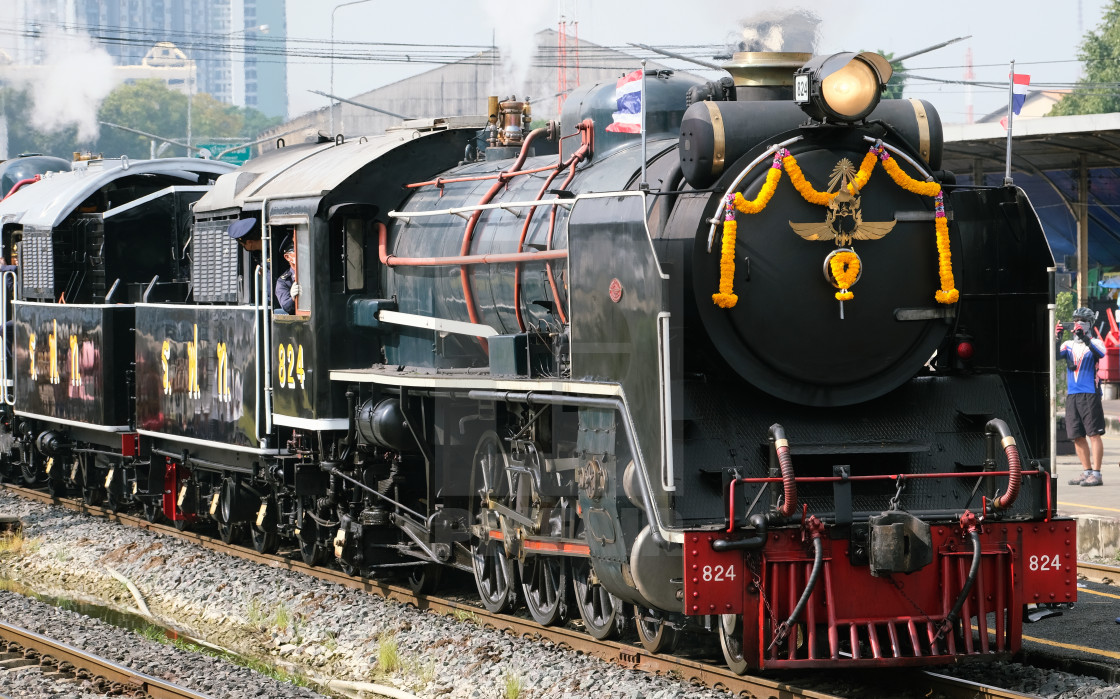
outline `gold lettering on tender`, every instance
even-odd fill
[[[188,343],[188,395],[193,398],[200,398],[201,394],[198,378],[198,333],[197,324],[194,324],[194,337],[193,341]]]
[[[60,376],[58,364],[57,329],[57,320],[52,320],[52,330],[48,337],[49,359],[49,377],[50,383],[55,384],[60,383]]]
[[[72,334],[69,339],[69,344],[70,360],[69,358],[71,376],[70,381],[71,386],[80,387],[82,384],[80,369],[80,354],[78,348],[78,338],[76,334]]]
[[[29,333],[29,368],[31,381],[37,381],[38,376],[37,372],[35,355],[36,351],[36,333]]]
[[[163,376],[163,381],[162,385],[164,395],[171,395],[171,386],[169,373],[170,341],[165,339],[162,344],[161,355],[161,361]]]
[[[218,364],[217,379],[217,384],[218,398],[220,402],[229,402],[231,398],[228,373],[228,351],[226,343],[218,342],[216,348]]]

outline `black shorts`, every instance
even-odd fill
[[[1070,440],[1086,436],[1103,435],[1105,431],[1105,423],[1101,395],[1097,393],[1089,394],[1083,393],[1067,394],[1066,401],[1065,425],[1067,436]]]

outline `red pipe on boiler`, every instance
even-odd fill
[[[781,471],[783,486],[783,503],[778,509],[778,514],[784,517],[789,517],[795,512],[797,503],[797,490],[788,441],[785,436],[784,429],[780,424],[776,423],[769,428],[769,434]]]
[[[985,427],[985,434],[989,444],[989,455],[994,457],[994,444],[996,436],[1000,438],[1008,464],[1009,477],[1007,490],[1004,494],[992,501],[995,509],[1005,509],[1011,506],[1017,498],[1020,488],[1022,471],[1020,457],[1015,440],[1004,421],[997,418],[989,421]]]
[[[4,197],[5,199],[13,194],[24,186],[42,180],[42,175],[36,175],[32,178],[27,178],[16,182]]]
[[[387,253],[387,228],[384,223],[377,221],[379,261],[389,267],[457,266],[467,266],[477,264],[492,264],[560,259],[566,258],[568,254],[567,249],[539,252],[487,254],[460,256],[436,257],[399,257]]]
[[[543,127],[530,131],[523,144],[518,158],[511,167],[499,174],[497,180],[478,203],[480,205],[488,204],[510,177],[519,171],[528,155],[530,145],[537,137],[546,132],[547,128]],[[463,289],[463,296],[470,322],[478,324],[480,321],[475,307],[468,269],[464,266],[461,270],[461,281]],[[469,253],[474,229],[482,212],[481,208],[475,211],[468,221],[462,241],[460,255],[465,257]],[[487,345],[485,340],[479,339],[480,344],[486,349]]]

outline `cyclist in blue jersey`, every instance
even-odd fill
[[[1105,354],[1105,346],[1102,340],[1093,336],[1093,324],[1097,313],[1086,308],[1078,308],[1073,314],[1072,339],[1061,343],[1057,354],[1067,362],[1067,390],[1065,424],[1067,435],[1072,441],[1083,470],[1079,476],[1069,481],[1069,485],[1098,486],[1103,484],[1101,469],[1103,457],[1103,445],[1101,437],[1105,430],[1101,393],[1097,379],[1097,364]],[[1065,328],[1060,321],[1055,328],[1057,341],[1061,341]]]

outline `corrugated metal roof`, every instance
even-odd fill
[[[93,193],[115,180],[140,174],[152,174],[183,177],[185,184],[196,184],[198,174],[222,175],[235,167],[225,162],[192,158],[167,158],[163,159],[132,161],[116,159],[92,162],[69,172],[54,173],[40,181],[26,186],[0,202],[0,224],[17,222],[25,226],[52,228],[58,224]]]
[[[313,196],[329,192],[369,163],[402,143],[423,136],[419,131],[405,130],[366,139],[358,139],[337,145],[332,142],[317,145],[313,148],[300,148],[297,152],[285,153],[292,149],[284,148],[248,162],[242,169],[222,176],[214,187],[195,206],[196,215],[238,209],[258,209],[261,200]]]
[[[1120,221],[1115,212],[1120,204],[1120,113],[1018,119],[1013,120],[1012,171],[1013,182],[1027,193],[1041,220],[1052,251],[1059,262],[1066,256],[1076,254],[1078,246],[1078,222],[1074,212],[1082,194],[1087,195],[1088,211],[1087,251],[1090,262],[1110,266],[1120,266]],[[946,125],[942,167],[955,173],[962,184],[980,180],[991,186],[1002,183],[1006,165],[1007,133],[998,122],[967,125]],[[1088,172],[1088,190],[1081,193],[1077,173],[1083,160]]]

